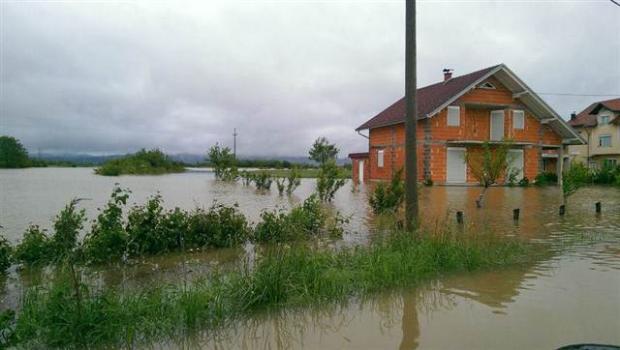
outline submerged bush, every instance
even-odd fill
[[[273,180],[273,179],[269,172],[265,171],[261,171],[259,172],[254,174],[253,179],[253,181],[255,185],[258,190],[270,190]]]
[[[558,180],[558,175],[552,172],[543,172],[538,174],[535,178],[535,184],[539,186],[543,186],[557,184]]]
[[[51,243],[55,259],[60,260],[69,256],[77,246],[79,233],[81,231],[86,220],[86,216],[85,209],[77,210],[77,204],[80,199],[74,199],[56,216],[54,223],[54,233],[51,238]]]
[[[254,240],[258,242],[283,242],[318,234],[325,230],[326,216],[317,195],[314,194],[307,198],[302,205],[296,206],[288,213],[281,210],[269,211],[263,211],[261,214],[261,220],[254,230]]]
[[[139,174],[160,174],[182,172],[186,170],[181,163],[174,161],[167,155],[158,149],[147,150],[141,149],[140,151],[120,158],[110,160],[106,162],[100,167],[95,169],[96,174],[107,176],[116,176],[124,174],[136,175]]]
[[[43,264],[49,262],[53,259],[54,250],[50,238],[36,225],[30,225],[27,229],[20,244],[16,245],[13,255],[14,259],[18,262],[30,265],[34,265]]]
[[[11,265],[11,258],[12,248],[10,244],[6,238],[4,236],[0,235],[0,275],[4,273],[6,269],[8,269]]]
[[[332,201],[337,190],[344,186],[345,180],[339,170],[334,160],[327,160],[326,162],[321,164],[316,184],[316,188],[319,198],[323,201]]]
[[[199,247],[203,247],[207,246],[220,248],[221,247],[231,247],[242,243],[247,240],[250,234],[250,229],[247,221],[245,217],[238,209],[236,204],[231,207],[220,204],[215,204],[207,210],[198,209],[189,215],[189,220],[187,234],[185,238],[186,246]]]
[[[402,177],[403,170],[401,169],[394,173],[389,185],[382,182],[378,183],[375,189],[370,196],[369,201],[371,207],[375,213],[395,212],[399,209],[404,200],[405,192],[405,186]]]
[[[606,163],[604,166],[597,170],[592,171],[592,182],[596,184],[600,184],[604,185],[613,184],[616,182],[616,178],[620,175],[620,166],[612,166]]]
[[[123,292],[113,289],[98,291],[81,286],[79,299],[70,277],[59,279],[50,285],[29,289],[25,294],[20,311],[15,320],[15,346],[30,347],[86,348],[101,347],[134,347],[139,343],[187,334],[186,331],[211,329],[269,307],[303,306],[315,302],[336,302],[393,288],[409,287],[421,281],[442,273],[500,267],[515,264],[529,264],[533,257],[534,245],[503,237],[486,237],[455,235],[449,233],[432,235],[403,233],[397,233],[367,246],[330,251],[299,247],[294,249],[280,246],[257,258],[255,265],[238,270],[210,275],[209,279],[189,286],[179,285],[156,286]]]
[[[129,196],[129,191],[121,189],[120,187],[115,187],[112,193],[109,201],[104,209],[98,216],[92,227],[91,232],[84,238],[84,253],[87,259],[92,262],[99,263],[116,260],[120,259],[126,251],[128,235],[124,228],[123,217],[123,208],[126,204]]]

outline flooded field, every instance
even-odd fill
[[[488,231],[549,243],[549,258],[511,269],[442,276],[412,289],[378,295],[365,300],[350,300],[345,303],[260,315],[217,333],[199,334],[187,339],[160,344],[160,348],[265,348],[446,349],[553,349],[566,344],[591,342],[620,344],[620,190],[616,188],[592,187],[582,189],[569,199],[566,217],[559,217],[557,212],[562,197],[558,188],[493,188],[488,191],[483,209],[477,209],[474,202],[481,190],[476,187],[435,187],[421,188],[420,202],[423,224],[428,228],[454,225],[456,210],[465,212],[464,234],[473,231]],[[215,182],[211,173],[200,171],[161,176],[109,177],[94,176],[91,169],[46,168],[48,169],[0,170],[0,225],[4,226],[3,233],[13,242],[17,242],[30,222],[49,228],[52,218],[72,197],[88,198],[80,203],[91,219],[105,203],[115,182],[132,190],[131,202],[141,203],[149,196],[160,192],[167,207],[179,206],[187,209],[210,206],[214,200],[227,204],[238,203],[241,210],[255,221],[262,209],[291,206],[304,200],[314,190],[314,180],[305,179],[291,198],[279,197],[275,189],[267,193],[258,193],[251,187]],[[236,263],[251,253],[253,246],[241,248],[208,251],[186,255],[174,254],[146,259],[138,264],[91,271],[94,279],[103,285],[118,286],[139,286],[158,281],[177,281],[182,264],[192,276],[199,276],[214,266]],[[366,187],[353,188],[350,182],[337,193],[333,206],[350,219],[342,244],[363,244],[372,239],[377,224],[367,205]],[[13,271],[2,282],[2,306],[15,305],[23,288],[37,283],[46,272]],[[515,208],[521,208],[521,219],[514,223],[511,211]],[[594,204],[602,201],[603,214],[595,215]]]

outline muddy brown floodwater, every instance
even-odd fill
[[[582,189],[569,198],[566,217],[560,218],[557,212],[562,197],[558,188],[493,188],[488,191],[483,209],[476,209],[474,201],[481,189],[473,187],[435,187],[421,189],[420,201],[423,223],[427,228],[454,224],[456,210],[464,211],[467,230],[482,230],[547,242],[550,250],[549,258],[515,268],[440,276],[414,288],[336,304],[261,314],[239,322],[216,333],[208,332],[155,345],[156,348],[269,349],[305,348],[310,349],[550,349],[573,343],[597,343],[620,344],[620,190],[616,188],[592,187]],[[106,201],[115,182],[133,190],[133,201],[141,202],[159,190],[169,207],[178,206],[189,209],[198,206],[209,206],[215,199],[224,203],[238,203],[242,211],[255,221],[263,208],[287,207],[300,202],[312,192],[315,181],[306,179],[291,198],[280,198],[276,191],[262,195],[250,188],[215,182],[210,173],[202,172],[169,175],[108,178],[92,175],[92,169],[49,169],[0,170],[0,224],[11,241],[19,241],[24,228],[31,222],[49,227],[49,221],[67,201],[76,196],[92,199],[83,203],[91,219]],[[89,271],[95,281],[104,285],[138,287],[156,281],[177,281],[183,260],[194,277],[202,276],[213,266],[234,265],[248,255],[252,246],[237,249],[206,251],[185,256],[174,254],[148,259],[131,266]],[[366,203],[366,187],[353,190],[350,183],[337,193],[333,206],[351,219],[346,234],[337,244],[364,244],[380,233]],[[13,305],[24,287],[38,283],[46,273],[14,269],[2,281],[2,307]],[[517,224],[512,219],[513,208],[521,208],[521,218]],[[595,215],[594,204],[602,201],[603,214]]]

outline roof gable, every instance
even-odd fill
[[[502,65],[497,65],[464,75],[452,78],[447,81],[437,83],[421,88],[417,90],[417,102],[418,120],[430,116],[442,105],[453,97],[464,91],[469,87],[484,79],[493,71]],[[404,122],[406,110],[406,105],[403,97],[381,112],[357,128],[356,130],[360,130],[395,124]]]
[[[538,117],[547,121],[552,129],[564,139],[581,144],[585,143],[584,139],[546,103],[507,67],[503,63],[471,73],[453,78],[449,80],[421,88],[417,90],[417,119],[430,118],[491,76],[495,77],[500,83],[513,92],[514,98],[518,98],[525,105]],[[357,128],[356,131],[403,123],[405,120],[406,106],[404,97]]]
[[[597,120],[596,115],[603,107],[615,112],[620,112],[620,98],[608,100],[595,102],[590,105],[585,109],[578,114],[575,118],[569,121],[569,124],[574,127],[593,127],[597,125]]]

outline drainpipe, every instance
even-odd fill
[[[369,139],[369,137],[361,133],[361,131],[357,130],[357,134],[367,139]]]

